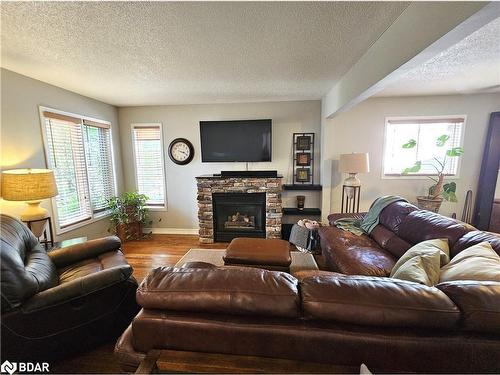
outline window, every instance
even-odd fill
[[[439,118],[387,119],[386,125],[383,173],[386,176],[401,176],[403,171],[407,168],[414,166],[417,161],[422,161],[421,169],[416,173],[410,175],[423,176],[435,175],[437,166],[445,161],[446,150],[461,146],[462,131],[465,119],[461,116],[451,118]],[[445,174],[451,176],[457,175],[459,158],[446,158]],[[443,146],[438,145],[437,139],[444,135],[449,137]],[[402,147],[411,140],[417,141],[415,147],[407,148]]]
[[[79,225],[105,215],[107,210],[107,199],[115,195],[115,188],[113,168],[110,124],[73,115],[68,115],[57,112],[43,111],[42,116],[43,131],[48,165],[54,171],[58,192],[55,201],[58,234]]]
[[[163,157],[163,152],[162,129],[161,124],[132,124],[132,139],[133,145],[135,166],[137,191],[142,194],[148,197],[147,205],[151,207],[165,207],[165,173]]]

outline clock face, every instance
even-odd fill
[[[169,149],[169,155],[172,161],[178,164],[183,165],[189,163],[192,159],[194,155],[194,149],[191,143],[187,139],[178,138],[171,142]]]

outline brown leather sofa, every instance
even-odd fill
[[[473,226],[426,210],[421,210],[409,203],[400,201],[387,206],[381,213],[379,217],[379,223],[373,230],[370,235],[357,236],[334,226],[334,222],[340,218],[348,216],[362,217],[364,214],[332,214],[327,217],[331,225],[320,229],[321,247],[326,264],[330,270],[349,275],[382,276],[389,276],[392,269],[397,260],[411,247],[417,243],[430,239],[439,238],[447,238],[450,248],[450,254],[451,258],[464,249],[484,241],[490,242],[495,251],[500,254],[500,235],[476,230]]]
[[[352,235],[332,227],[322,229],[323,250],[330,266],[347,274],[327,271],[306,271],[291,275],[287,273],[248,268],[217,267],[198,263],[179,269],[165,267],[154,269],[138,288],[137,301],[143,308],[117,342],[115,352],[125,370],[134,370],[150,349],[164,349],[260,356],[321,362],[349,366],[358,366],[363,363],[376,372],[500,372],[500,282],[459,281],[442,283],[434,287],[385,277],[397,258],[413,243],[435,237],[448,237],[452,248],[452,256],[469,246],[487,240],[500,252],[500,236],[478,231],[465,224],[425,211],[405,203],[395,203],[382,211],[381,224],[373,233],[373,237]]]
[[[2,305],[1,328],[1,349],[2,359],[18,361],[47,361],[93,347],[99,343],[118,336],[130,322],[139,309],[135,301],[137,283],[132,276],[132,269],[120,251],[121,243],[117,237],[108,237],[60,249],[47,253],[27,227],[13,217],[0,215],[1,247],[1,279],[0,284]]]

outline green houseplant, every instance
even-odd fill
[[[111,211],[111,217],[110,219],[115,233],[123,242],[129,240],[142,238],[143,234],[143,226],[146,222],[149,210],[146,206],[148,198],[146,195],[135,192],[125,192],[119,196],[108,199],[108,204]]]
[[[419,172],[423,165],[431,165],[435,170],[435,175],[426,176],[435,182],[429,188],[427,196],[417,196],[418,208],[426,209],[431,211],[438,212],[443,200],[453,202],[457,202],[456,191],[456,182],[451,182],[445,183],[445,171],[447,164],[451,158],[460,157],[464,151],[462,147],[445,148],[450,136],[445,134],[438,137],[435,142],[437,147],[443,148],[443,157],[440,159],[436,157],[428,160],[422,160],[416,161],[412,167],[405,168],[402,172],[403,175],[406,175]],[[411,149],[417,146],[417,140],[411,139],[401,146],[405,149]]]

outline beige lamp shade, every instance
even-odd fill
[[[58,194],[54,174],[52,170],[44,169],[15,169],[15,170],[2,171],[2,180],[1,187],[3,199],[11,201],[38,201],[44,199],[53,197]]]
[[[369,173],[369,153],[352,153],[350,154],[340,154],[339,168],[340,172],[353,173]]]

